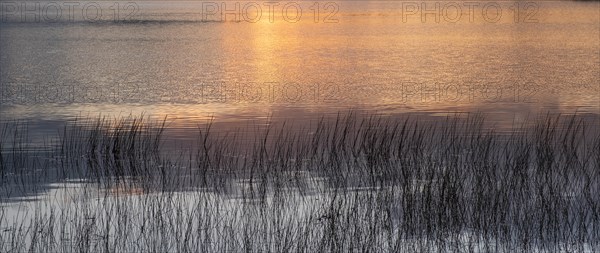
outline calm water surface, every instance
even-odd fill
[[[49,2],[38,2],[44,12],[38,22],[31,16],[8,13],[5,2],[0,30],[0,113],[2,120],[25,119],[47,126],[80,116],[144,114],[170,117],[177,120],[170,127],[195,128],[197,121],[211,117],[224,122],[268,117],[279,118],[305,118],[351,108],[388,114],[417,112],[435,116],[447,112],[482,112],[495,115],[493,119],[504,125],[539,112],[584,113],[598,114],[599,109],[600,19],[598,2],[540,1],[527,4],[509,1],[496,2],[502,14],[496,18],[494,8],[484,11],[485,1],[474,7],[472,15],[466,2],[456,2],[463,12],[459,18],[456,9],[441,1],[442,15],[430,15],[412,14],[404,1],[356,1],[320,2],[318,19],[313,2],[297,2],[303,14],[296,23],[284,20],[282,9],[286,2],[274,7],[273,23],[264,4],[259,22],[244,21],[257,17],[255,8],[249,6],[247,16],[225,16],[227,22],[220,22],[218,15],[204,16],[203,2],[139,1],[132,6],[120,1],[120,15],[115,17],[113,3],[97,2],[103,13],[97,22],[86,21],[80,11],[83,7],[77,6],[70,21],[66,6],[58,17],[54,7],[44,8]],[[434,8],[436,2],[426,2],[428,7]],[[294,17],[292,8],[286,17]],[[56,17],[58,22],[47,21]]]

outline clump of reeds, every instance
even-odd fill
[[[212,121],[201,127],[187,151],[170,152],[164,149],[165,121],[151,122],[143,117],[112,120],[100,119],[76,123],[64,127],[51,162],[28,164],[41,170],[60,166],[59,180],[76,178],[85,182],[73,194],[80,197],[69,204],[57,205],[50,200],[40,200],[49,207],[38,207],[24,219],[10,219],[0,214],[0,250],[131,251],[290,251],[311,252],[368,251],[419,252],[441,251],[460,252],[503,252],[524,251],[547,252],[600,251],[600,130],[596,119],[579,116],[541,115],[530,122],[507,131],[500,131],[484,123],[485,115],[473,115],[430,121],[417,117],[388,117],[376,115],[361,115],[352,112],[331,118],[325,117],[299,127],[273,122],[255,130],[226,133],[215,130]],[[19,172],[19,161],[2,162],[2,171]],[[20,151],[3,148],[2,157],[15,157]],[[14,238],[26,238],[22,243]]]

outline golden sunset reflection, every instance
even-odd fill
[[[124,26],[118,30],[111,30],[109,26],[90,25],[83,30],[73,26],[60,27],[59,32],[67,38],[81,38],[52,46],[38,44],[46,40],[17,41],[16,31],[9,27],[2,31],[7,39],[2,45],[13,54],[8,56],[13,64],[3,68],[6,85],[4,94],[19,92],[26,95],[12,98],[25,103],[5,108],[2,113],[8,115],[35,113],[37,107],[28,107],[31,99],[60,107],[45,106],[44,111],[60,115],[79,114],[100,108],[104,114],[120,115],[124,113],[142,111],[152,114],[169,114],[176,118],[200,117],[207,115],[221,115],[226,118],[244,117],[245,112],[272,114],[292,108],[301,108],[307,112],[326,111],[330,108],[363,108],[397,113],[406,112],[491,110],[500,107],[515,113],[527,114],[549,108],[553,110],[599,112],[597,76],[600,18],[594,8],[598,3],[539,2],[535,14],[525,8],[526,3],[505,1],[498,3],[503,12],[500,18],[491,22],[493,12],[482,16],[483,2],[472,14],[466,13],[466,2],[457,2],[463,9],[459,22],[449,22],[458,15],[451,7],[443,16],[424,15],[393,1],[338,1],[336,13],[320,4],[319,22],[315,22],[313,3],[298,2],[303,11],[299,22],[288,22],[282,18],[281,5],[277,7],[272,21],[266,13],[266,6],[259,22],[229,22],[234,16],[226,16],[227,22],[199,22],[201,5],[192,3],[178,5],[173,13],[189,13],[191,22],[183,16],[157,15],[166,11],[153,5],[147,5],[148,21],[135,26]],[[53,77],[51,83],[43,81],[36,75],[29,77],[28,83],[43,83],[30,90],[11,90],[21,77],[11,75],[23,69]],[[37,54],[17,49],[23,44],[36,48],[50,48],[41,53],[52,57],[32,64],[26,60]],[[109,42],[90,45],[81,43],[104,33],[111,33]],[[250,7],[250,15],[237,17],[256,18]],[[515,5],[522,9],[516,17]],[[47,90],[60,95],[47,96]],[[68,90],[70,96],[59,96]],[[64,52],[55,56],[51,52]],[[47,86],[59,82],[57,87]]]

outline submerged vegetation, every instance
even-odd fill
[[[600,252],[600,131],[597,120],[578,116],[543,116],[507,131],[499,131],[485,125],[484,116],[452,117],[429,122],[416,117],[388,117],[350,113],[333,117],[324,117],[313,124],[295,126],[284,123],[273,123],[246,131],[217,132],[212,122],[200,126],[188,148],[165,148],[166,121],[155,122],[143,117],[80,120],[67,124],[56,138],[48,137],[46,150],[29,147],[27,127],[17,123],[6,123],[1,127],[0,158],[0,251],[98,251],[265,252],[387,252]]]

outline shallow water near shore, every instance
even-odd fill
[[[244,250],[273,251],[345,251],[359,248],[390,251],[512,252],[516,250],[535,252],[593,252],[598,249],[599,199],[600,134],[594,121],[578,116],[539,115],[535,122],[509,132],[496,132],[484,125],[485,116],[449,117],[442,121],[425,121],[418,118],[389,118],[378,115],[363,117],[349,113],[324,118],[311,127],[294,128],[289,125],[272,123],[254,127],[252,131],[212,132],[212,122],[198,127],[196,141],[178,149],[164,146],[161,135],[164,123],[136,117],[118,120],[98,119],[72,123],[64,128],[54,150],[41,152],[28,149],[29,142],[20,142],[19,125],[4,125],[3,135],[10,148],[2,148],[2,206],[0,236],[3,250],[64,251],[235,251]]]

